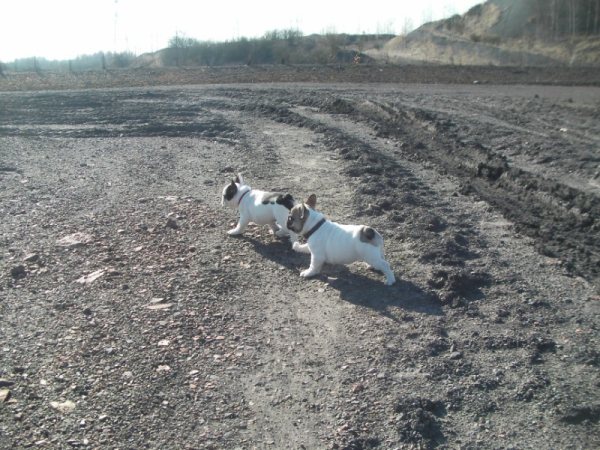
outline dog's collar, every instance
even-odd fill
[[[307,232],[303,235],[306,240],[307,240],[326,222],[326,218],[324,216],[320,221]]]
[[[238,201],[238,206],[240,205],[242,200],[246,194],[247,194],[252,190],[250,189],[249,189],[243,193],[240,197]]]

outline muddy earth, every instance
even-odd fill
[[[0,447],[56,449],[393,449],[398,448],[599,449],[600,390],[598,337],[600,294],[600,87],[287,83],[155,87],[0,93]],[[320,209],[334,222],[371,224],[385,237],[385,253],[398,279],[393,287],[384,286],[382,275],[358,263],[346,267],[326,266],[322,274],[308,281],[298,274],[309,265],[309,256],[293,252],[288,241],[274,237],[266,227],[251,226],[242,237],[228,237],[238,214],[221,206],[221,189],[239,170],[253,188],[292,193],[298,200],[316,192]]]

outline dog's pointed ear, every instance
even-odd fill
[[[242,174],[240,173],[238,173],[234,181],[239,184],[244,184]]]
[[[317,198],[315,194],[311,194],[307,199],[305,202],[311,209],[315,209],[316,208]]]
[[[301,214],[300,216],[300,220],[304,220],[304,219],[308,213],[308,210],[304,204],[302,204]]]

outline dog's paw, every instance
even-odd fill
[[[304,278],[310,277],[314,275],[316,275],[309,269],[303,270],[300,274],[301,277],[306,277]]]
[[[385,285],[390,286],[394,284],[396,280],[394,279],[396,278],[388,278],[387,280],[386,278]]]
[[[232,229],[227,232],[228,235],[232,236],[239,235],[243,233],[243,231],[236,229]]]

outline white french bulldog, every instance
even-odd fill
[[[294,233],[289,231],[285,226],[289,210],[294,206],[296,202],[290,194],[280,194],[251,189],[250,186],[246,185],[241,174],[238,174],[234,180],[224,187],[222,197],[222,204],[239,210],[240,216],[236,227],[228,231],[228,235],[238,235],[244,232],[248,224],[252,222],[258,225],[269,225],[273,233],[279,237],[290,236],[291,241],[295,242],[297,237]]]
[[[323,214],[315,210],[317,200],[316,195],[312,193],[305,203],[295,205],[290,209],[286,225],[288,229],[305,237],[306,243],[301,245],[297,242],[293,242],[293,249],[299,252],[312,254],[309,268],[299,273],[303,277],[314,276],[320,272],[324,263],[337,264],[347,264],[357,261],[365,261],[370,267],[383,272],[386,278],[385,285],[391,285],[395,283],[395,276],[384,256],[382,236],[371,227],[360,225],[344,225],[326,220]]]

